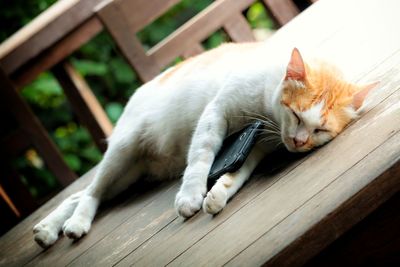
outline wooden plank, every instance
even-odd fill
[[[179,187],[179,182],[174,182],[173,186],[162,192],[155,198],[150,201],[141,211],[132,216],[114,230],[83,253],[67,264],[70,266],[87,266],[91,264],[95,264],[95,266],[111,266],[117,262],[133,248],[141,246],[144,242],[176,219],[176,212],[173,206],[174,199]],[[118,244],[113,243],[114,240],[119,240]],[[105,256],[100,258],[98,256],[99,253]],[[114,253],[107,253],[112,250]]]
[[[145,51],[137,37],[135,32],[130,28],[124,16],[117,6],[112,1],[110,3],[98,10],[97,13],[99,17],[117,44],[129,64],[136,70],[139,77],[143,82],[147,82],[159,74],[161,69],[157,63],[151,58],[147,57]]]
[[[332,244],[305,264],[304,267],[315,267],[322,266],[326,267],[345,266],[363,266],[370,262],[378,263],[382,266],[398,266],[400,263],[400,256],[398,252],[400,251],[400,228],[397,226],[400,225],[400,215],[398,211],[400,210],[400,191],[391,198],[366,218],[347,232]]]
[[[147,54],[155,61],[158,62],[159,66],[164,66],[171,62],[177,55],[182,55],[187,48],[194,42],[201,42],[212,33],[222,27],[227,18],[229,18],[231,14],[240,12],[254,2],[254,0],[222,0],[214,2],[200,13],[194,17],[161,42],[149,50]]]
[[[6,203],[9,208],[14,214],[15,217],[19,218],[21,217],[21,213],[20,212],[17,208],[13,202],[10,197],[3,188],[1,184],[0,185],[0,197],[2,200],[2,201],[6,202]]]
[[[296,16],[300,13],[300,12],[294,3],[290,0],[263,0],[264,3],[271,14],[278,24],[280,26],[282,26],[286,24]]]
[[[1,90],[5,106],[11,111],[16,118],[20,126],[26,133],[28,138],[31,138],[33,144],[45,161],[50,169],[56,176],[61,184],[65,186],[69,184],[76,179],[75,175],[67,166],[63,160],[61,155],[56,147],[39,121],[34,115],[27,104],[23,100],[13,86],[4,72],[0,69],[0,83],[2,86],[2,90]]]
[[[12,156],[16,156],[23,152],[25,150],[26,150],[32,145],[30,140],[26,138],[25,133],[20,129],[16,129],[2,139],[1,143],[2,143],[4,151],[8,154]]]
[[[27,188],[22,182],[19,175],[11,165],[11,160],[7,157],[10,155],[0,148],[1,155],[0,156],[0,171],[1,169],[0,185],[4,191],[5,198],[7,203],[17,216],[19,220],[23,218],[35,210],[38,206],[35,200],[30,193]]]
[[[41,73],[49,69],[53,66],[61,61],[97,34],[102,28],[100,21],[96,18],[92,18],[85,22],[77,29],[66,35],[63,39],[56,43],[33,59],[22,66],[15,72],[11,76],[12,79],[17,87],[20,88],[30,83]]]
[[[330,185],[303,207],[279,224],[268,234],[264,235],[229,262],[230,267],[242,263],[254,265],[268,261],[267,266],[301,266],[309,259],[316,254],[375,209],[400,189],[399,176],[400,171],[399,152],[400,135],[398,133],[395,137],[391,138],[350,170],[341,178]],[[265,251],[262,246],[272,242],[279,243],[282,237],[282,231],[289,231],[289,233],[304,231],[297,240],[288,240],[289,245],[270,259],[269,250]],[[356,187],[352,195],[346,195],[350,192],[342,189],[348,186],[353,187],[352,177],[361,175],[375,179],[362,181],[364,187]],[[390,167],[382,174],[381,169],[377,170],[372,168],[376,163],[378,156],[380,164]],[[342,202],[341,197],[350,197],[349,201]],[[326,206],[340,205],[326,210]],[[314,211],[319,212],[317,216],[313,217]],[[310,228],[310,221],[316,224]],[[308,218],[301,221],[297,218]],[[321,214],[319,209],[325,209]],[[325,213],[325,217],[318,217]],[[373,175],[379,175],[376,179]],[[281,248],[280,244],[277,250]]]
[[[232,266],[244,262],[250,265],[257,265],[257,259],[262,258],[260,262],[266,262],[296,239],[301,237],[306,230],[325,215],[335,210],[337,202],[342,203],[362,189],[376,178],[376,174],[381,174],[400,158],[400,147],[396,146],[394,150],[388,150],[388,146],[384,146],[378,155],[382,155],[383,161],[378,161],[373,151],[377,150],[386,141],[388,137],[400,131],[400,106],[387,110],[388,105],[396,105],[400,96],[399,89],[392,96],[349,128],[347,132],[334,140],[330,145],[326,146],[315,153],[299,167],[275,183],[273,187],[258,196],[251,203],[231,217],[229,221],[211,232],[188,249],[170,264],[174,266],[184,264],[189,265],[195,262],[199,264],[222,265],[243,251],[249,249],[249,240],[255,242],[261,239],[269,242],[256,243],[257,252],[250,254],[258,256],[253,258],[249,255],[244,261],[232,262]],[[312,201],[314,197],[324,190],[331,192],[328,197],[323,193],[320,200]],[[374,154],[372,158],[358,168],[360,162],[366,161],[365,155]],[[336,190],[334,185],[342,181],[348,182]],[[396,183],[389,183],[395,190],[399,190],[398,178]],[[301,210],[303,206],[308,207],[307,211],[299,215],[296,211]],[[336,161],[332,167],[332,155],[341,155],[341,158],[336,157]],[[349,153],[349,146],[360,148]],[[357,218],[353,218],[349,225],[359,222]],[[400,135],[396,135],[396,142],[400,144]],[[281,260],[290,255],[283,253]],[[322,247],[314,247],[314,253]],[[337,199],[332,199],[334,195],[339,195]],[[241,229],[240,234],[233,229]],[[324,225],[329,226],[330,220]],[[383,157],[383,154],[393,157]],[[381,196],[382,201],[387,197]],[[325,174],[321,180],[321,173]],[[300,257],[295,259],[301,262]],[[363,142],[368,139],[368,143]]]
[[[13,35],[8,41],[1,45],[1,50],[0,60],[7,75],[9,75],[15,71],[24,64],[60,40],[69,32],[73,30],[93,15],[93,8],[103,0],[87,0],[83,1],[73,0],[71,1],[60,1],[44,12],[29,24]]]
[[[183,55],[182,56],[186,59],[195,56],[204,52],[204,49],[202,45],[198,43],[197,43],[190,45],[190,48],[184,51]]]
[[[107,145],[106,138],[111,134],[113,126],[97,99],[85,81],[68,62],[62,62],[54,67],[53,72],[55,76],[63,88],[65,93],[68,98],[70,103],[72,106],[74,111],[82,123],[87,127],[99,149],[103,152],[105,152]]]
[[[287,153],[283,153],[269,158],[262,164],[261,170],[259,169],[257,175],[230,201],[228,206],[218,216],[214,217],[208,215],[201,212],[194,217],[186,221],[180,218],[167,225],[164,229],[149,239],[138,248],[132,247],[126,247],[124,252],[119,256],[128,255],[118,262],[117,266],[125,266],[131,264],[138,266],[161,266],[166,265],[170,262],[177,256],[217,227],[223,224],[239,210],[246,206],[254,197],[273,185],[274,181],[269,178],[275,175],[283,176],[298,166],[305,159],[302,159],[292,162],[296,157]],[[173,203],[170,203],[172,209]],[[278,170],[282,171],[280,174]]]
[[[98,214],[89,234],[79,241],[79,246],[74,246],[72,241],[66,238],[59,241],[53,246],[51,251],[42,253],[26,265],[31,266],[44,265],[48,264],[53,265],[56,261],[58,266],[62,266],[71,265],[80,266],[84,258],[86,263],[94,260],[101,261],[104,267],[108,260],[118,253],[114,243],[110,242],[111,236],[116,240],[127,238],[133,242],[139,242],[140,238],[144,238],[148,232],[156,231],[160,223],[173,213],[165,209],[165,205],[169,205],[169,201],[174,195],[177,187],[176,183],[167,183],[156,186],[152,186],[140,184],[135,185],[124,194],[102,208],[99,214]],[[100,242],[106,241],[107,250],[99,249],[103,251],[103,257],[98,257],[98,253],[94,255],[94,259],[82,257],[81,256],[92,250]],[[128,226],[128,228],[122,228],[122,226]],[[117,228],[124,231],[116,231]],[[172,215],[175,216],[175,211]],[[108,252],[113,251],[113,253]]]
[[[38,16],[32,20],[29,24],[19,30],[3,42],[1,43],[0,48],[0,59],[4,58],[7,55],[17,48],[20,44],[25,42],[35,34],[44,28],[56,18],[60,16],[78,2],[78,0],[74,0],[70,1],[59,1],[52,5]]]
[[[255,41],[255,38],[251,29],[247,21],[244,16],[240,13],[236,14],[234,14],[228,18],[223,27],[226,32],[230,37],[232,41],[237,42],[248,42]]]
[[[165,13],[172,7],[180,2],[180,0],[137,0],[133,1],[119,0],[113,0],[114,4],[116,5],[118,9],[123,15],[127,23],[133,32],[137,32],[141,30],[146,26]],[[135,15],[132,17],[132,11],[135,11]]]

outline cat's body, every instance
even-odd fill
[[[250,44],[240,46],[229,44],[219,48],[225,52],[214,50],[207,55],[190,59],[168,70],[150,82],[139,88],[127,105],[123,114],[116,126],[114,132],[109,141],[111,147],[113,142],[119,142],[126,138],[126,143],[131,143],[137,133],[142,137],[137,146],[142,148],[140,158],[146,159],[146,153],[149,153],[148,168],[149,174],[165,179],[167,175],[175,178],[181,175],[186,165],[188,149],[199,119],[207,105],[213,101],[223,114],[227,124],[226,135],[234,132],[244,127],[255,114],[272,114],[273,95],[282,79],[286,68],[284,62],[280,67],[270,64],[260,64],[260,47]],[[258,49],[247,49],[250,45]],[[246,79],[246,83],[240,82]]]
[[[304,65],[298,51],[283,53],[284,57],[274,56],[265,50],[262,42],[249,44],[229,44],[188,60],[166,71],[148,83],[142,86],[129,101],[109,140],[109,147],[102,161],[99,165],[93,182],[84,190],[70,197],[34,228],[35,240],[44,247],[51,245],[57,240],[59,231],[63,230],[66,235],[72,238],[79,238],[88,231],[100,201],[111,197],[125,189],[140,177],[152,177],[158,179],[174,178],[183,175],[183,182],[175,203],[178,213],[184,217],[190,217],[202,207],[205,211],[212,214],[219,212],[226,204],[227,200],[239,189],[263,157],[276,147],[276,142],[283,142],[290,151],[305,151],[329,141],[353,118],[357,109],[352,99],[357,90],[344,83],[341,90],[348,90],[346,99],[339,103],[350,110],[341,112],[348,117],[335,120],[336,130],[321,129],[324,133],[311,132],[333,123],[329,116],[322,114],[325,94],[314,94],[312,100],[292,108],[288,102],[293,95],[289,90],[302,90],[310,85],[304,80],[306,69],[313,83],[326,83],[327,78],[317,79],[318,73],[313,73],[309,66]],[[235,173],[222,176],[206,196],[205,201],[207,176],[216,153],[227,135],[244,127],[256,118],[262,119],[271,128],[264,133],[273,132],[268,140],[276,141],[272,146],[270,141],[257,144],[240,170]],[[277,140],[278,133],[283,136]],[[332,75],[328,74],[328,78],[333,79]]]

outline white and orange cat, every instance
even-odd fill
[[[346,82],[337,69],[327,63],[315,62],[304,62],[298,50],[294,49],[281,58],[266,52],[265,43],[248,43],[244,44],[227,44],[186,61],[169,69],[141,87],[130,99],[109,140],[108,149],[97,169],[94,179],[86,189],[71,196],[34,227],[35,239],[43,248],[52,245],[57,239],[60,231],[70,238],[77,239],[88,232],[100,202],[114,196],[142,177],[152,177],[158,179],[174,178],[183,175],[183,180],[174,205],[179,215],[188,218],[201,209],[210,214],[218,213],[243,184],[263,157],[276,148],[276,142],[284,144],[290,152],[306,152],[331,140],[355,117],[367,94],[374,85],[360,86]],[[266,138],[255,146],[243,165],[237,172],[223,175],[207,193],[207,177],[215,156],[227,135],[243,128],[256,119],[264,120]]]

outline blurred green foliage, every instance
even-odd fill
[[[101,155],[87,130],[81,126],[66,100],[61,87],[50,72],[41,74],[37,79],[23,89],[22,94],[40,119],[61,151],[64,158],[69,167],[79,175],[83,174],[91,168],[101,159]],[[102,32],[70,56],[70,60],[77,70],[86,80],[104,108],[111,121],[115,123],[123,111],[123,107],[131,95],[141,84],[136,75],[122,57],[108,33]],[[210,4],[214,0],[184,0],[165,14],[146,27],[137,34],[146,49],[150,48],[167,36],[192,17]],[[56,1],[57,0],[2,0],[0,4],[0,41],[4,40]],[[42,161],[34,150],[29,150],[14,162],[23,177],[23,181],[28,187],[34,196],[41,197],[58,187],[56,180],[52,174],[47,170]],[[266,13],[263,5],[257,2],[248,9],[245,15],[253,28],[272,28],[273,24]],[[219,30],[202,43],[205,48],[210,49],[230,40],[223,30]],[[176,62],[180,61],[179,57]]]

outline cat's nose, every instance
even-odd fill
[[[296,148],[301,147],[307,142],[307,140],[305,141],[295,138],[293,138],[293,141]]]

